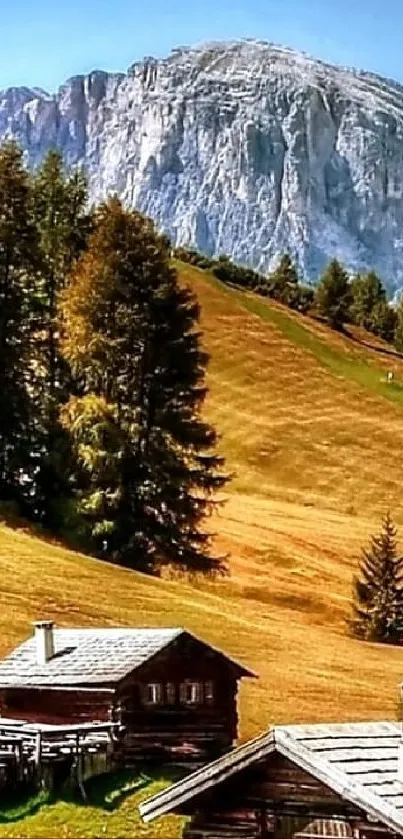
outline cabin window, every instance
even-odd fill
[[[149,705],[157,705],[162,703],[163,697],[163,691],[161,683],[150,683],[145,686],[144,699],[145,703]]]
[[[212,681],[206,681],[204,687],[204,698],[206,703],[209,704],[213,704],[214,700],[214,686]]]
[[[167,704],[172,705],[176,704],[176,687],[174,683],[167,683],[166,688],[166,696]]]
[[[203,685],[199,682],[188,681],[181,684],[180,693],[181,704],[194,705],[202,703],[203,699]]]

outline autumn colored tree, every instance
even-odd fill
[[[205,517],[215,505],[215,493],[227,480],[221,472],[222,460],[215,452],[216,431],[202,419],[201,410],[206,393],[205,374],[208,357],[202,349],[198,329],[199,308],[191,290],[179,287],[175,271],[170,267],[167,240],[156,233],[153,223],[139,213],[126,211],[116,198],[97,209],[94,229],[85,252],[74,267],[69,283],[60,299],[60,318],[63,325],[63,353],[82,389],[82,395],[71,398],[63,413],[63,424],[72,437],[82,470],[80,506],[98,553],[134,568],[155,572],[165,563],[194,572],[218,570],[221,562],[210,554],[210,539],[202,525]]]

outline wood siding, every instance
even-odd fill
[[[61,691],[45,689],[14,688],[0,690],[0,716],[32,722],[55,724],[63,724],[98,721],[103,722],[109,721],[111,717],[111,694],[93,691],[87,693],[83,691],[65,690]]]
[[[312,776],[302,770],[289,760],[279,755],[273,755],[260,765],[245,770],[199,798],[183,809],[184,813],[193,816],[184,833],[184,839],[270,839],[350,839],[390,839],[392,834],[384,827],[367,822],[365,815]]]
[[[125,764],[145,755],[162,755],[176,759],[208,759],[227,751],[236,740],[238,731],[237,700],[237,678],[231,666],[213,651],[207,650],[192,639],[187,640],[162,652],[137,671],[120,686],[116,699],[118,716],[127,731],[116,754]],[[187,682],[193,682],[202,686],[202,693],[206,694],[206,684],[212,687],[212,699],[202,695],[202,701],[192,704],[184,702],[182,687]],[[163,686],[163,699],[159,705],[146,705],[145,692],[148,684],[159,684]]]

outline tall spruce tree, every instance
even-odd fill
[[[368,640],[396,643],[403,637],[403,558],[397,555],[397,532],[389,513],[384,518],[379,536],[372,537],[369,549],[362,552],[359,574],[354,580],[351,627],[356,637]]]
[[[363,275],[358,274],[351,282],[350,287],[352,300],[350,309],[350,313],[353,321],[357,324],[362,326],[369,331],[374,331],[374,310],[381,303],[386,303],[386,292],[380,279],[374,271],[371,271]],[[378,320],[379,318],[379,308],[378,311]]]
[[[311,308],[314,298],[314,293],[312,288],[300,283],[296,265],[289,254],[285,253],[281,258],[279,263],[273,272],[267,276],[267,280],[261,283],[255,283],[256,290],[261,293],[266,294],[283,303],[293,309],[305,313]]]
[[[269,276],[269,294],[276,299],[288,305],[292,305],[293,300],[297,295],[299,279],[297,269],[289,254],[285,252],[282,256],[279,263],[273,272]]]
[[[220,568],[220,561],[209,554],[209,536],[201,526],[204,517],[214,507],[214,492],[224,485],[226,479],[220,472],[222,460],[215,452],[216,431],[203,420],[200,412],[207,391],[204,379],[208,357],[201,347],[197,328],[199,309],[192,291],[179,287],[174,269],[169,266],[169,252],[165,239],[157,234],[152,222],[138,213],[125,211],[117,198],[98,208],[87,251],[78,261],[65,292],[61,297],[60,313],[64,326],[63,352],[85,395],[71,399],[63,414],[65,426],[72,436],[83,471],[80,509],[88,524],[99,553],[129,566],[156,573],[163,563],[194,571],[209,571]]]
[[[37,239],[30,211],[30,186],[28,174],[23,164],[22,153],[14,143],[7,143],[0,148],[0,501],[15,501],[25,509],[30,495],[31,483],[35,466],[31,455],[33,442],[31,391],[29,386],[31,371],[31,329],[32,277],[36,259]]]
[[[397,319],[397,314],[395,308],[385,300],[377,302],[372,310],[371,323],[371,332],[389,343],[393,343],[395,338]]]
[[[320,315],[327,319],[332,327],[339,330],[343,327],[344,323],[348,321],[352,297],[348,274],[337,260],[333,259],[326,268],[316,288],[315,299],[317,308]]]
[[[50,151],[34,175],[32,192],[33,206],[33,215],[39,238],[39,259],[35,288],[36,292],[35,309],[36,324],[34,353],[37,374],[35,387],[37,403],[38,435],[38,466],[35,485],[36,515],[44,525],[56,531],[62,529],[66,514],[65,500],[69,494],[69,467],[70,455],[68,434],[61,427],[59,417],[60,407],[69,397],[72,384],[67,362],[61,355],[58,342],[57,300],[75,260],[84,248],[90,227],[90,217],[87,211],[87,185],[82,173],[65,171],[61,155],[56,151]]]

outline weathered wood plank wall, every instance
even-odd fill
[[[261,765],[247,769],[200,797],[199,802],[192,802],[187,812],[194,815],[185,830],[184,839],[270,839],[345,839],[389,839],[393,834],[380,825],[375,825],[366,819],[366,815],[319,781],[282,756],[277,754],[265,760]]]

